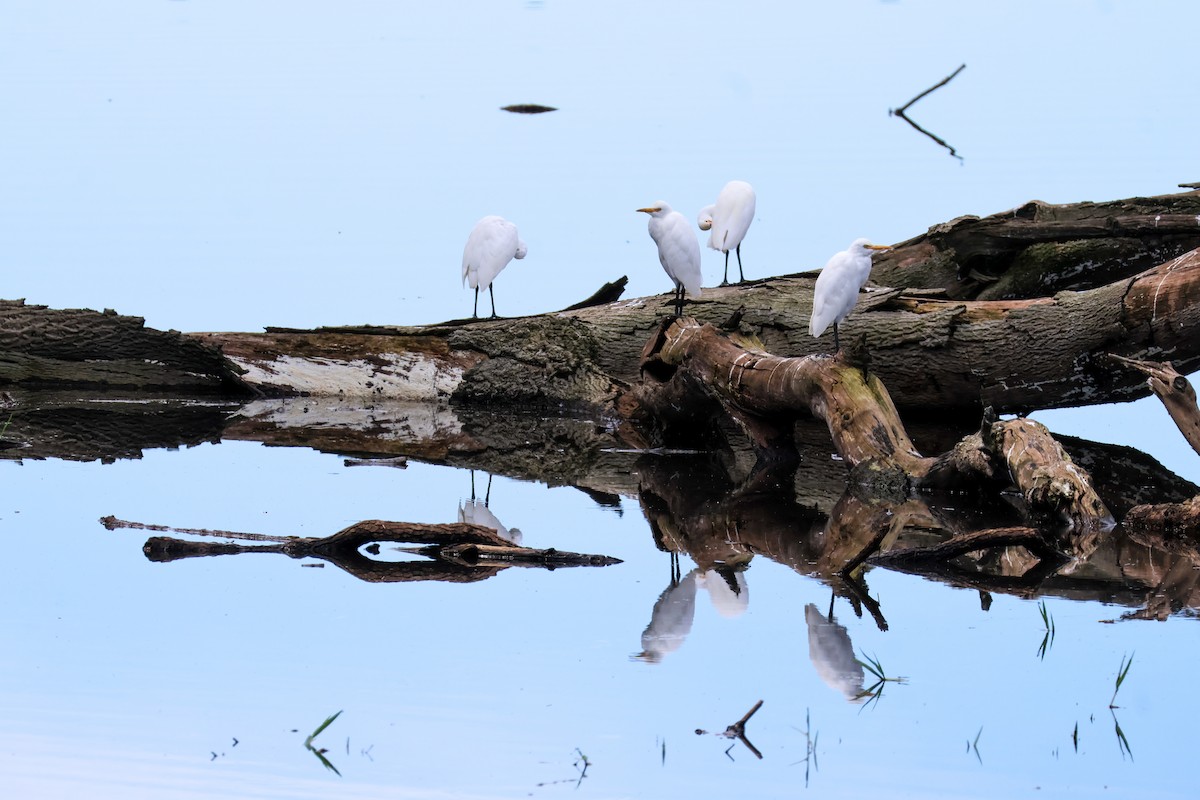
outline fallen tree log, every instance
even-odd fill
[[[626,389],[638,381],[642,345],[668,311],[669,299],[661,295],[518,319],[466,321],[422,326],[356,326],[300,331],[272,328],[263,333],[174,334],[146,330],[140,319],[93,312],[57,311],[11,302],[0,305],[0,386],[147,388],[188,394],[222,392],[437,401],[614,410]],[[988,405],[1000,413],[1135,399],[1146,394],[1146,386],[1132,374],[1114,371],[1102,356],[1110,352],[1141,359],[1171,360],[1183,374],[1200,367],[1200,253],[1194,250],[1131,276],[1147,259],[1109,258],[1107,276],[1121,276],[1095,288],[1041,298],[985,302],[931,297],[926,289],[868,293],[842,326],[846,341],[861,342],[901,411],[976,416]],[[1013,252],[1013,241],[1068,244],[1085,233],[1100,242],[1136,236],[1157,257],[1193,242],[1184,218],[1200,203],[1200,192],[1108,204],[1102,214],[1090,204],[1038,208],[1036,215],[995,215],[978,234],[980,253]],[[758,338],[770,352],[794,356],[826,351],[829,343],[807,336],[814,278],[803,273],[708,290],[688,310],[698,320]],[[913,244],[900,248],[877,268],[876,281],[900,283],[889,264],[904,264],[907,285],[938,282],[920,278]],[[956,254],[966,253],[976,228],[956,220],[940,241]],[[1071,213],[1092,215],[1086,229],[1060,222]],[[608,300],[622,289],[618,280],[597,295]],[[1166,250],[1153,244],[1166,236],[1173,244]]]
[[[1200,251],[1193,251],[1137,276],[1083,292],[1064,292],[1052,298],[1010,301],[954,301],[894,292],[868,293],[842,325],[844,337],[872,355],[871,370],[884,380],[901,410],[977,415],[987,405],[1002,413],[1137,399],[1148,391],[1135,375],[1114,371],[1105,359],[1108,353],[1172,361],[1185,373],[1200,366]],[[639,380],[641,347],[667,313],[665,297],[635,299],[578,311],[507,320],[424,327],[339,328],[257,334],[195,334],[198,340],[218,348],[246,373],[243,380],[267,393],[453,400],[470,403],[612,408],[626,388]],[[807,335],[814,279],[803,275],[767,279],[739,287],[713,288],[688,308],[696,319],[758,338],[769,352],[797,355],[827,351],[828,344]]]

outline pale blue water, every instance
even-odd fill
[[[501,315],[564,307],[624,273],[633,296],[667,289],[638,207],[663,198],[691,216],[735,176],[757,186],[759,213],[743,248],[748,277],[814,268],[859,234],[894,242],[961,213],[993,213],[1034,198],[1057,202],[1163,193],[1200,178],[1193,97],[1194,2],[966,5],[929,2],[794,4],[641,3],[98,3],[9,1],[0,10],[0,153],[0,295],[56,306],[112,307],[166,329],[255,329],[263,325],[421,322],[465,315],[471,298],[459,285],[460,247],[476,218],[498,212],[517,222],[531,252],[496,282]],[[998,594],[986,613],[976,593],[876,569],[867,578],[891,625],[887,633],[839,599],[833,612],[857,649],[909,680],[864,709],[824,682],[809,657],[805,606],[829,609],[826,586],[761,557],[744,573],[749,605],[720,606],[721,591],[697,585],[691,631],[655,665],[632,659],[671,571],[632,497],[618,516],[575,491],[495,477],[490,508],[531,545],[614,555],[625,563],[598,570],[509,570],[479,584],[365,584],[331,566],[312,570],[278,554],[148,563],[138,531],[104,531],[98,517],[318,537],[365,518],[452,523],[470,487],[467,473],[414,463],[407,470],[346,468],[336,456],[229,441],[110,465],[0,461],[1,618],[0,793],[7,797],[789,797],[805,793],[805,717],[818,742],[808,791],[831,797],[1192,797],[1185,753],[1197,706],[1189,687],[1197,651],[1194,619],[1104,624],[1130,609],[1048,598],[1058,637],[1043,660],[1037,604]],[[1159,407],[1146,401],[1116,408],[1037,415],[1057,432],[1137,446],[1195,482],[1200,468]],[[963,164],[886,113],[966,62],[962,75],[912,108],[912,117],[957,147]],[[764,758],[694,729],[721,730],[763,699],[747,733]],[[1115,712],[1134,755],[1122,757],[1108,703],[1124,655],[1136,657]],[[302,747],[304,737],[336,710],[344,713],[319,738],[340,778]],[[561,110],[532,118],[496,110],[510,102],[544,102]],[[706,283],[717,282],[721,257],[705,251]],[[578,748],[592,764],[576,789]]]

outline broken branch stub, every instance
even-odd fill
[[[667,322],[644,353],[643,370],[652,406],[653,394],[682,370],[715,395],[742,422],[753,418],[758,424],[790,428],[797,417],[809,414],[825,421],[839,453],[853,466],[872,460],[886,460],[914,473],[923,474],[929,463],[914,447],[882,382],[836,358],[815,356],[791,358],[772,355],[755,348],[738,345],[709,325],[687,318]],[[760,447],[765,440],[754,430],[747,431]],[[659,365],[672,367],[664,372]]]
[[[1155,395],[1159,398],[1180,431],[1194,450],[1200,454],[1200,409],[1197,405],[1196,391],[1187,378],[1176,371],[1170,362],[1162,362],[1144,361],[1112,355],[1113,360],[1147,375],[1147,384]]]

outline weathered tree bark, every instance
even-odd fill
[[[874,280],[882,285],[910,288],[942,287],[950,299],[1018,299],[1052,295],[1060,291],[1094,288],[1145,270],[1200,246],[1200,191],[1180,194],[1097,203],[1055,205],[1033,201],[1014,209],[985,217],[965,216],[930,228],[926,233],[896,245],[891,251],[875,259]]]
[[[50,310],[43,306],[30,306],[21,301],[0,300],[0,385],[15,384],[101,388],[106,387],[201,394],[248,392],[236,368],[216,349],[174,331],[163,332],[145,327],[143,318],[122,316],[112,311],[70,310]]]

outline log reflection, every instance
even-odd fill
[[[433,580],[451,582],[472,582],[488,578],[509,567],[540,567],[550,569],[573,566],[604,566],[620,563],[618,558],[515,546],[487,527],[463,523],[439,525],[367,520],[326,537],[280,537],[224,531],[167,528],[105,517],[100,521],[107,529],[134,528],[247,541],[253,544],[188,540],[165,536],[152,536],[142,548],[150,561],[167,562],[188,558],[253,553],[283,554],[291,558],[314,558],[335,565],[357,578],[373,584]],[[390,561],[378,559],[381,543],[403,543],[399,550],[415,556],[420,560]]]
[[[1136,539],[1119,528],[1102,538],[1087,557],[1065,562],[1040,546],[1047,533],[1020,525],[1020,511],[1002,503],[987,505],[972,496],[926,493],[916,496],[862,497],[850,487],[827,514],[796,500],[797,488],[805,486],[804,464],[797,476],[785,468],[757,472],[741,482],[733,480],[719,458],[648,455],[638,460],[639,500],[660,550],[690,556],[701,570],[736,568],[743,583],[749,574],[744,571],[755,556],[763,556],[828,584],[836,596],[847,598],[859,616],[866,609],[881,630],[888,627],[882,610],[869,593],[865,578],[871,569],[882,567],[989,593],[1004,593],[1027,599],[1052,596],[1132,607],[1124,618],[1165,619],[1170,614],[1200,612],[1200,546],[1189,538],[1168,541],[1158,534],[1138,532]]]

